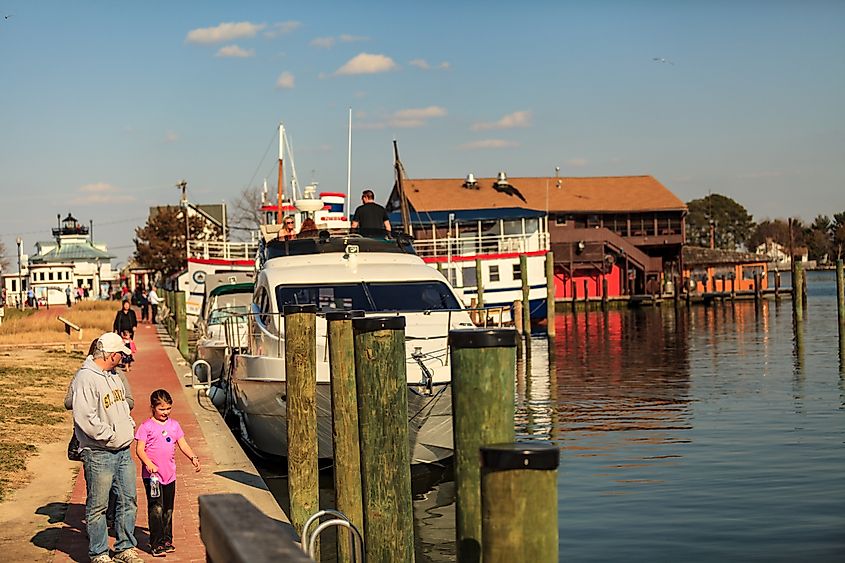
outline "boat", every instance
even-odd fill
[[[401,315],[406,318],[406,367],[409,422],[409,451],[412,464],[434,463],[452,456],[451,375],[447,359],[449,330],[474,326],[458,295],[443,276],[417,256],[409,240],[402,237],[366,237],[321,231],[318,237],[289,240],[275,240],[276,225],[262,226],[264,240],[251,308],[245,319],[247,346],[234,355],[231,370],[227,377],[228,396],[227,412],[235,415],[245,442],[259,453],[274,456],[286,455],[286,394],[284,356],[285,330],[282,312],[285,305],[315,304],[319,310],[316,325],[316,359],[318,456],[322,458],[332,458],[332,434],[330,380],[325,313],[340,310],[363,311],[364,316]]]
[[[246,347],[246,330],[235,330],[239,337],[229,339],[231,346],[227,344],[225,331],[238,328],[225,320],[234,318],[236,322],[244,322],[241,316],[249,311],[254,287],[254,272],[232,272],[224,274],[213,274],[206,276],[204,284],[205,292],[198,319],[195,326],[197,337],[197,359],[208,362],[210,373],[203,378],[213,381],[222,381],[230,348],[234,347],[239,349]]]

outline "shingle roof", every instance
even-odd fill
[[[51,262],[63,262],[79,260],[94,260],[98,259],[105,260],[109,260],[115,257],[108,253],[96,248],[89,243],[62,244],[60,247],[53,248],[44,254],[30,257],[30,261],[34,263]]]
[[[770,262],[770,257],[764,254],[760,254],[744,252],[685,245],[683,248],[683,257],[684,261],[687,266],[702,266],[724,264],[734,264],[755,263]]]
[[[505,208],[520,207],[546,211],[548,195],[548,210],[555,212],[611,212],[686,211],[686,205],[652,176],[622,176],[618,177],[560,177],[560,188],[556,187],[559,179],[552,177],[546,178],[512,177],[507,180],[524,198],[494,189],[495,178],[477,178],[478,189],[463,188],[464,179],[406,179],[404,184],[409,203],[418,211],[442,211],[485,208]]]

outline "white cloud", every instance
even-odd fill
[[[436,117],[442,117],[448,114],[445,108],[438,106],[430,106],[423,108],[414,108],[396,111],[393,115],[394,118],[405,119],[424,119]]]
[[[171,130],[167,130],[165,134],[165,139],[164,139],[166,143],[172,143],[177,142],[180,138],[179,134]]]
[[[580,157],[575,157],[577,158],[572,158],[566,161],[567,166],[578,168],[588,166],[588,159]]]
[[[237,45],[234,44],[222,47],[218,51],[215,56],[222,58],[247,58],[255,55],[254,49],[244,49]]]
[[[133,202],[136,198],[129,194],[122,193],[121,190],[110,184],[101,182],[83,185],[76,191],[80,194],[70,199],[72,204],[82,205],[103,204],[112,204]]]
[[[786,175],[783,171],[775,170],[762,170],[738,175],[737,178],[740,179],[767,179],[784,177]]]
[[[314,47],[323,48],[327,49],[333,47],[336,41],[334,37],[318,37],[311,40],[309,44]]]
[[[398,68],[395,62],[388,56],[377,54],[361,53],[348,61],[334,73],[338,75],[374,74],[391,71]]]
[[[249,22],[229,22],[222,23],[215,27],[200,28],[189,31],[185,39],[186,43],[207,44],[218,43],[243,38],[252,38],[260,31],[266,28],[266,24],[256,24]]]
[[[461,145],[457,148],[464,150],[491,149],[497,149],[512,148],[520,145],[516,142],[499,139],[488,139],[471,142]]]
[[[471,126],[471,130],[475,131],[507,129],[523,127],[530,127],[533,114],[529,111],[518,111],[504,116],[496,122],[482,122],[476,123]]]
[[[414,67],[424,70],[428,70],[431,68],[429,64],[426,60],[422,59],[414,59],[410,61],[409,60],[409,64]]]
[[[276,85],[276,89],[294,89],[295,79],[294,75],[289,72],[285,71],[277,78]]]
[[[445,70],[447,70],[451,68],[451,64],[447,61],[443,61],[438,65],[438,69]]]
[[[387,127],[400,128],[415,128],[425,126],[428,120],[434,118],[442,117],[447,115],[447,110],[439,106],[429,106],[422,108],[411,108],[396,111],[385,119],[378,119],[376,118],[372,121],[366,121],[367,115],[363,112],[356,113],[356,122],[354,126],[357,129],[383,129]]]
[[[264,35],[269,38],[273,38],[290,33],[301,27],[302,23],[294,20],[289,21],[274,23],[271,28]]]
[[[347,43],[355,42],[368,41],[370,37],[362,36],[357,36],[349,34],[341,34],[338,39],[342,42]]]

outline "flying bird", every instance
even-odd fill
[[[511,196],[515,196],[524,202],[528,203],[525,198],[517,188],[511,184],[505,183],[495,182],[493,186],[497,191],[507,194]]]
[[[13,18],[13,14],[8,14],[10,15],[5,15],[4,18],[5,19],[7,20],[11,18],[12,16]]]
[[[655,57],[652,59],[654,62],[663,63],[667,63],[669,64],[674,65],[674,62],[670,60],[660,57]]]

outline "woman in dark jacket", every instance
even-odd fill
[[[113,325],[113,330],[118,334],[122,334],[123,331],[129,331],[132,338],[134,338],[134,332],[137,325],[138,324],[135,312],[130,307],[130,301],[127,299],[123,301],[121,310],[117,312]]]

